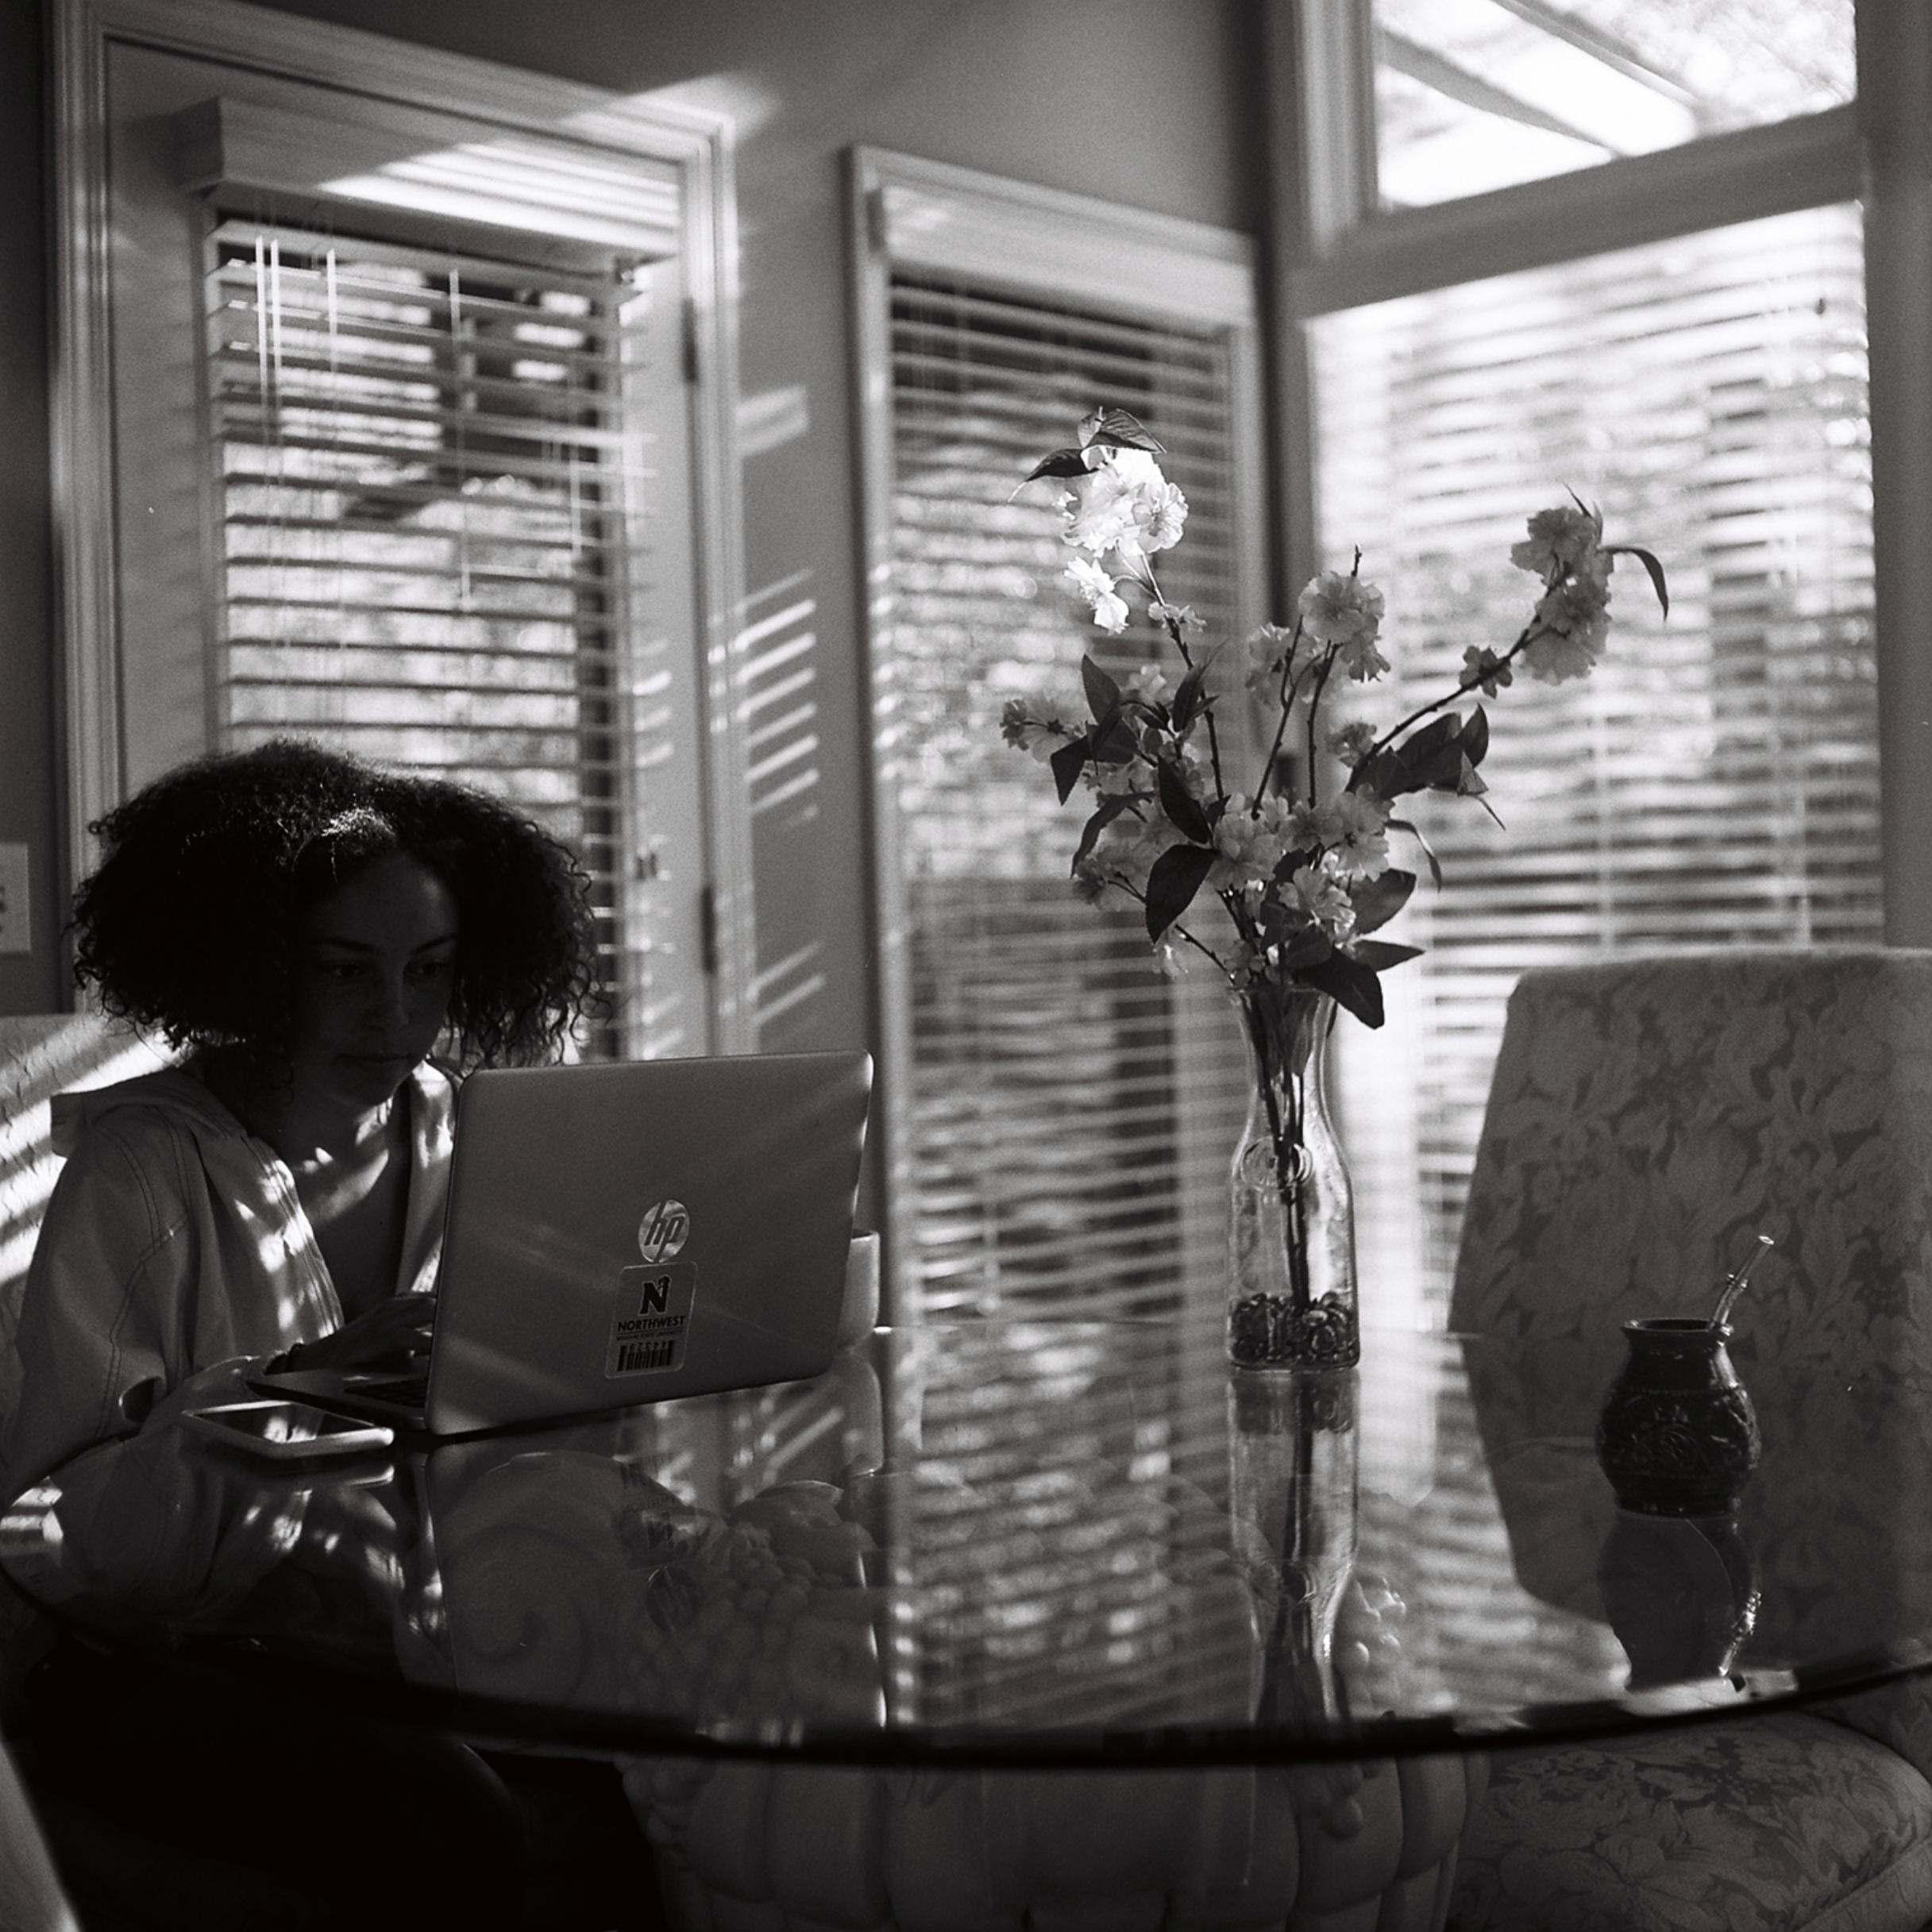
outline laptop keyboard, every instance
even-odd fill
[[[349,1392],[359,1397],[365,1397],[418,1409],[426,1406],[428,1390],[427,1375],[390,1379],[357,1380],[350,1385]]]

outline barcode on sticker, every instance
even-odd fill
[[[682,1368],[696,1290],[695,1264],[679,1261],[624,1268],[618,1277],[604,1373],[611,1378]]]
[[[623,1374],[667,1367],[672,1363],[677,1348],[677,1338],[668,1336],[654,1340],[622,1344],[618,1352],[617,1373]]]

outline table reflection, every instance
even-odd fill
[[[1569,1433],[1512,1397],[1544,1388],[1532,1351],[1425,1336],[1375,1336],[1359,1371],[1233,1375],[1191,1351],[1170,1322],[977,1323],[877,1333],[817,1381],[673,1403],[565,1427],[438,1444],[283,1472],[167,1429],[91,1453],[13,1506],[0,1541],[9,1574],[62,1616],[123,1643],[223,1654],[487,1702],[495,1713],[580,1714],[584,1738],[970,1761],[1084,1763],[1127,1751],[1177,1763],[1437,1749],[1528,1727],[1613,1731],[1672,1692],[1761,1698],[1809,1678],[1869,1681],[1919,1656],[1932,1598],[1916,1541],[1892,1542],[1869,1458],[1919,1425],[1911,1390],[1868,1390],[1832,1409],[1861,1424],[1790,1485],[1781,1430],[1806,1398],[1760,1367],[1753,1379],[1767,1442],[1764,1467],[1735,1520],[1642,1525],[1619,1516],[1589,1436],[1598,1389]]]

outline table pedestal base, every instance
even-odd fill
[[[1439,1932],[1446,1915],[1459,1840],[1487,1777],[1483,1760],[1471,1757],[1278,1768],[1085,1772],[900,1772],[666,1760],[639,1760],[627,1770],[625,1784],[657,1850],[668,1909],[680,1932],[791,1932],[831,1926],[859,1932]]]

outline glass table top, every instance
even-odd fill
[[[1761,1365],[1733,1349],[1760,1418],[1765,1457],[1733,1518],[1668,1519],[1619,1511],[1593,1452],[1593,1378],[1528,1344],[1371,1331],[1359,1370],[1296,1375],[1228,1371],[1212,1326],[1152,1319],[1094,1323],[981,1321],[877,1332],[816,1380],[673,1402],[551,1428],[278,1464],[165,1428],[91,1452],[12,1505],[0,1529],[0,1562],[16,1583],[65,1622],[109,1641],[408,1712],[476,1736],[607,1749],[967,1766],[1198,1764],[1378,1757],[1612,1733],[1874,1684],[1932,1664],[1932,1528],[1919,1525],[1931,1406],[1917,1376],[1849,1384],[1820,1364]],[[1553,1433],[1549,1390],[1579,1391]]]

